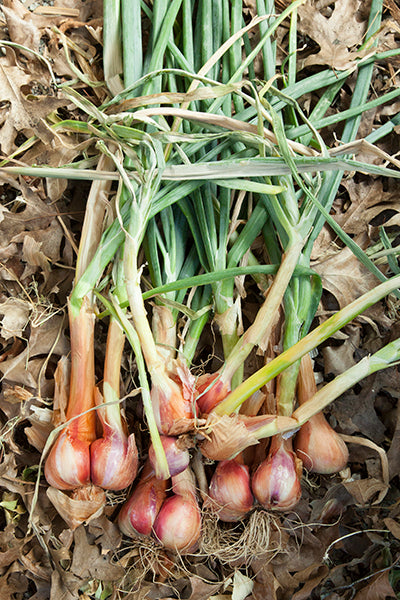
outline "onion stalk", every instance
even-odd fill
[[[61,432],[51,449],[45,463],[45,476],[49,484],[61,490],[70,490],[90,483],[90,445],[96,439],[95,412],[89,410],[94,407],[95,376],[94,371],[94,328],[95,318],[90,301],[85,298],[77,315],[70,309],[71,372],[70,379],[70,391],[66,414],[67,421],[72,420]]]
[[[91,291],[82,297],[76,297],[76,286],[92,258],[99,243],[102,231],[105,206],[102,196],[109,190],[111,182],[93,181],[88,198],[77,260],[74,289],[68,301],[71,350],[71,365],[69,397],[66,412],[66,419],[70,422],[61,432],[51,448],[45,464],[45,477],[50,485],[63,490],[70,490],[90,483],[90,444],[96,439],[95,421],[96,417],[94,411],[95,399],[94,333],[95,321],[93,295]],[[101,157],[97,169],[109,169],[112,163],[107,157]]]

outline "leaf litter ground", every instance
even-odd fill
[[[399,374],[397,366],[369,377],[335,402],[327,412],[331,423],[350,439],[349,469],[336,476],[305,475],[302,482],[303,496],[295,511],[279,517],[256,511],[246,521],[235,526],[206,521],[203,546],[197,554],[179,560],[160,551],[156,543],[140,544],[124,540],[113,520],[126,495],[108,492],[105,509],[92,498],[88,500],[86,525],[75,526],[67,521],[72,509],[63,497],[50,501],[43,477],[35,501],[34,494],[40,456],[54,422],[54,413],[61,415],[65,405],[53,406],[54,386],[62,387],[67,375],[57,364],[68,352],[66,301],[72,285],[77,247],[89,184],[22,176],[2,176],[0,187],[0,371],[3,378],[0,399],[1,430],[0,495],[0,599],[149,598],[184,598],[191,600],[234,598],[290,600],[313,598],[369,600],[400,597],[400,489],[400,449]],[[80,120],[79,110],[55,87],[43,61],[18,46],[3,46],[0,62],[0,143],[2,159],[17,151],[15,163],[60,166],[71,162],[90,148],[85,139],[50,129],[51,114]],[[0,38],[28,48],[51,62],[58,83],[76,77],[70,63],[76,64],[90,81],[101,81],[101,1],[65,0],[59,11],[46,4],[3,0]],[[343,70],[354,60],[354,48],[364,33],[369,4],[353,0],[338,0],[333,3],[307,3],[299,9],[299,32],[304,42],[298,57],[302,73],[321,65]],[[333,218],[364,249],[381,250],[379,232],[382,224],[396,247],[400,214],[397,183],[361,174],[349,174],[343,181],[332,211]],[[374,306],[324,344],[314,361],[321,382],[327,381],[400,334],[397,301],[389,300]],[[326,225],[313,248],[312,265],[322,278],[324,293],[317,317],[322,320],[378,283],[375,279]],[[387,1],[380,41],[386,50],[398,46],[400,13],[396,3]],[[399,84],[398,58],[376,66],[372,85],[376,94]],[[361,129],[363,136],[399,112],[398,101],[364,113]],[[399,151],[397,130],[378,143],[381,149],[391,155]],[[127,404],[127,417],[140,442],[138,403]],[[350,77],[333,111],[348,108],[354,82]],[[96,352],[99,365],[103,362],[106,332],[99,323]],[[130,355],[123,360],[127,395],[135,372]],[[97,106],[105,99],[103,89],[80,85]],[[211,329],[204,336],[202,351],[205,357],[216,352]],[[284,60],[288,26],[282,26],[276,34]],[[255,15],[255,2],[244,0],[244,14]],[[72,58],[64,54],[61,36],[67,37]],[[251,319],[253,291],[249,289],[246,312]],[[332,141],[338,133],[328,127],[323,134]],[[312,94],[304,100],[304,110],[314,102]],[[21,146],[34,135],[35,145]]]

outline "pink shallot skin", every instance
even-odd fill
[[[121,531],[129,537],[135,538],[141,535],[148,536],[152,534],[154,522],[166,496],[167,482],[166,480],[157,479],[154,472],[148,464],[144,468],[141,478],[128,501],[123,506],[118,518],[118,524]]]
[[[197,501],[194,477],[189,466],[187,469],[171,479],[173,495],[165,500],[157,516],[154,526],[154,535],[166,549],[184,554],[194,552],[197,548],[199,543],[201,532],[201,512]]]
[[[322,413],[318,413],[309,419],[300,429],[295,438],[294,445],[297,455],[302,461],[304,466],[308,471],[321,474],[332,474],[341,471],[346,465],[348,461],[349,455],[347,447],[345,443],[335,430],[331,427]]]
[[[107,424],[103,422],[103,437],[93,442],[90,448],[91,464],[91,480],[93,484],[103,488],[116,491],[121,490],[131,485],[135,478],[137,473],[138,463],[138,451],[136,446],[134,434],[128,436],[122,431],[114,429]]]
[[[158,514],[154,524],[154,532],[156,537],[162,544],[167,549],[179,552],[182,554],[193,552],[197,549],[201,530],[201,514],[197,501],[190,496],[186,497],[178,495],[173,495],[165,500]]]
[[[291,439],[284,439],[278,435],[272,438],[271,444],[267,458],[260,464],[252,477],[252,489],[255,497],[259,503],[265,508],[271,510],[290,510],[297,504],[301,496],[301,486],[298,471],[298,464],[300,463],[292,449],[292,444]]]
[[[321,412],[311,417],[300,429],[296,435],[294,445],[297,454],[302,461],[304,466],[308,471],[323,474],[333,474],[343,469],[347,464],[349,455],[347,447],[343,440],[328,423],[323,413]],[[299,405],[303,405],[317,393],[317,387],[311,357],[307,354],[301,360],[298,381],[297,396]]]
[[[188,449],[182,446],[178,438],[170,436],[161,435],[160,437],[162,445],[164,449],[168,465],[170,475],[174,476],[182,472],[189,466],[190,456]],[[156,458],[153,446],[151,443],[149,450],[149,460],[155,470],[156,464]]]
[[[230,393],[231,389],[230,383],[223,380],[220,373],[219,372],[212,374],[207,374],[200,376],[196,386],[198,396],[196,402],[198,409],[201,414],[208,414]]]
[[[182,387],[165,372],[161,372],[157,374],[152,373],[152,379],[151,398],[155,417],[158,429],[161,434],[170,435],[173,430],[176,423],[187,423],[187,428],[183,427],[182,431],[190,429],[193,417],[194,417],[191,399],[185,397]]]
[[[71,432],[69,427],[66,427],[58,436],[56,441],[52,447],[45,463],[44,471],[47,482],[52,486],[61,490],[70,490],[90,484],[90,452],[89,450],[90,442],[84,439],[80,439],[76,436],[75,429]]]
[[[250,478],[248,466],[239,463],[236,459],[220,461],[219,462],[211,479],[209,489],[209,499],[206,500],[204,505],[210,507],[213,511],[217,513],[219,520],[226,522],[235,522],[241,520],[251,509],[253,505],[253,497],[250,486]]]

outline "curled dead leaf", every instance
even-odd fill
[[[232,416],[225,415],[221,417],[217,417],[216,415],[210,414],[207,420],[207,426],[211,427],[210,433],[207,433],[207,438],[200,444],[200,448],[203,455],[212,460],[226,460],[237,454],[246,447],[253,445],[258,444],[258,440],[252,433],[248,431],[243,420],[236,415]]]
[[[343,485],[354,498],[359,505],[364,506],[369,503],[375,496],[377,494],[385,496],[388,490],[388,486],[380,480],[373,478],[363,479],[344,482]]]
[[[47,490],[47,495],[50,500],[60,515],[72,530],[76,529],[80,525],[84,523],[88,523],[92,520],[100,517],[103,512],[106,501],[106,496],[104,490],[92,485],[77,489],[70,495],[50,486]]]

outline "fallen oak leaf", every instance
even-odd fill
[[[321,277],[323,288],[331,293],[336,299],[340,309],[345,307],[357,298],[375,287],[380,282],[357,258],[347,246],[342,249],[334,253],[313,262],[311,266]]]
[[[81,526],[76,529],[74,533],[74,546],[73,557],[71,567],[71,572],[75,575],[84,579],[98,579],[104,581],[114,581],[122,578],[125,572],[122,566],[110,563],[110,556],[105,554],[101,554],[100,547],[96,544],[89,544],[85,529]]]
[[[362,43],[366,28],[366,20],[362,18],[361,11],[363,2],[359,0],[336,0],[333,4],[333,10],[329,17],[325,16],[316,8],[315,4],[309,1],[300,6],[298,10],[299,22],[299,31],[307,35],[319,45],[319,52],[309,55],[302,63],[302,67],[313,65],[327,65],[339,70],[350,68],[357,58],[361,58],[366,52],[357,52],[352,49]]]
[[[379,573],[373,577],[372,581],[360,590],[359,590],[353,600],[381,600],[388,597],[393,598],[397,598],[397,597],[389,580],[389,569]]]
[[[66,99],[47,96],[40,100],[30,101],[25,98],[21,90],[24,85],[31,89],[32,76],[19,67],[12,64],[10,60],[8,65],[1,59],[0,64],[0,87],[2,91],[2,102],[8,105],[8,114],[4,124],[0,131],[0,138],[1,152],[5,155],[11,154],[17,147],[15,141],[17,134],[21,132],[28,138],[37,135],[44,143],[51,144],[53,139],[53,135],[50,129],[43,123],[43,119],[54,110],[69,103]],[[11,50],[7,49],[6,56],[11,55]]]

